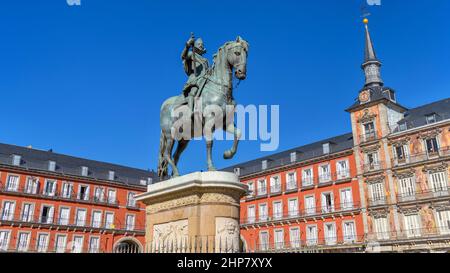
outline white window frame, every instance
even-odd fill
[[[70,217],[71,207],[67,206],[60,206],[58,216],[59,214],[58,220],[58,224],[61,225],[69,225],[70,221]],[[68,211],[67,216],[67,218],[63,218],[62,212],[63,210],[67,210]]]
[[[28,176],[25,183],[25,187],[24,189],[25,193],[30,194],[38,194],[39,190],[40,182],[40,177]]]
[[[126,227],[125,225],[125,230],[129,230],[130,231],[135,230],[136,220],[136,215],[134,214],[126,214],[125,219],[126,219],[125,221]],[[132,223],[129,222],[130,216],[133,220]]]
[[[336,166],[337,178],[338,180],[350,178],[350,171],[349,160],[347,159],[341,159],[336,162]],[[345,163],[345,168],[343,167],[341,163]]]
[[[88,210],[84,208],[78,208],[76,209],[75,220],[75,225],[81,227],[82,227],[86,226],[87,222],[87,218]],[[78,213],[82,212],[83,211],[85,212],[84,217],[84,219],[81,219],[80,214]]]
[[[339,189],[341,190],[339,192],[340,196],[340,208],[343,210],[351,210],[354,208],[353,193],[353,189],[350,187],[346,188]],[[350,192],[349,196],[350,198],[346,200],[347,196],[348,198],[347,194],[344,195],[345,192]]]
[[[127,206],[130,207],[137,207],[137,203],[135,199],[136,193],[134,192],[128,192],[127,195]]]
[[[279,220],[283,218],[283,204],[282,200],[274,200],[272,203],[272,218],[275,220]]]
[[[39,216],[39,222],[41,223],[48,224],[52,224],[54,221],[55,206],[52,204],[42,204]],[[48,212],[47,218],[45,220],[47,221],[42,221],[44,220],[43,217],[44,207],[48,207],[50,208]]]
[[[104,227],[107,229],[115,229],[115,213],[112,211],[105,211],[104,214]],[[112,223],[108,223],[108,215],[111,215],[112,217]]]
[[[257,192],[258,196],[266,195],[267,193],[267,180],[265,179],[258,179]],[[265,186],[260,186],[263,184]]]
[[[337,232],[336,223],[334,222],[326,222],[322,225],[324,225],[324,234],[325,244],[328,245],[333,245],[337,244]],[[329,231],[328,227],[329,227],[332,226],[333,228],[334,234],[330,234]]]
[[[29,249],[30,240],[31,236],[31,232],[27,231],[19,231],[17,235],[17,240],[16,245],[17,243],[16,248],[17,252],[27,252]],[[22,235],[25,234],[27,235],[25,244],[24,245],[22,241],[21,243],[21,235]]]
[[[403,216],[404,220],[404,229],[408,238],[419,237],[421,236],[421,227],[420,218],[418,214],[408,214]]]
[[[259,233],[259,248],[264,251],[269,249],[270,243],[270,238],[269,231],[267,230],[261,230]]]
[[[281,193],[282,189],[281,188],[281,177],[279,175],[275,175],[270,177],[270,193]]]
[[[284,247],[284,229],[282,228],[276,228],[278,229],[274,229],[274,245],[275,249],[283,249]]]
[[[89,241],[88,252],[91,253],[99,253],[100,251],[100,240],[101,240],[99,236],[90,236]],[[97,240],[97,244],[96,245],[94,249],[92,243],[93,239]]]
[[[62,183],[61,196],[64,198],[69,199],[73,197],[74,185],[75,184],[65,181]]]
[[[56,195],[57,181],[58,180],[52,179],[45,179],[44,184],[44,186],[42,190],[43,195],[52,197]],[[50,192],[47,191],[48,187],[48,186],[51,182],[52,184],[50,191]]]
[[[318,229],[317,224],[313,224],[315,225],[307,225],[306,228],[306,245],[309,246],[314,246],[318,244]],[[311,227],[315,231],[312,233]]]
[[[331,213],[335,211],[335,206],[334,193],[331,191],[326,191],[321,193],[321,209],[322,213]],[[328,206],[326,198],[327,195],[330,196],[331,206]]]
[[[4,239],[0,241],[0,251],[6,251],[10,248],[9,247],[11,236],[11,230],[4,229],[0,229],[0,239],[2,238],[2,234],[5,234],[3,238]]]
[[[255,196],[255,182],[253,181],[251,181],[247,183],[249,190],[249,196]]]
[[[77,198],[79,200],[88,201],[90,198],[90,185],[82,184],[81,183],[78,187],[78,191]],[[84,198],[80,198],[82,197],[81,194],[81,189],[82,187],[86,187],[85,195]]]
[[[330,182],[331,180],[331,167],[329,163],[325,163],[327,164],[323,164],[319,165],[319,183],[323,183]],[[324,168],[326,168],[326,171],[324,171]]]
[[[376,238],[379,240],[385,240],[389,239],[389,224],[387,216],[383,216],[385,217],[379,217],[373,218],[373,227],[376,234]]]
[[[20,217],[20,221],[25,222],[33,222],[34,220],[35,204],[30,202],[23,202],[22,205]],[[25,216],[25,208],[26,206],[30,206],[30,207],[27,212],[28,212]]]
[[[316,207],[316,199],[315,195],[307,195],[304,197],[305,203],[305,214],[308,215],[315,215],[317,210]],[[312,202],[308,202],[307,200],[311,200],[312,197]],[[313,206],[310,206],[311,205]]]
[[[258,219],[260,222],[264,222],[268,220],[268,204],[266,203],[262,203],[258,204]],[[265,207],[265,212],[264,214],[260,213],[262,212],[261,207]]]
[[[415,199],[416,191],[416,186],[415,177],[404,177],[398,179],[399,194],[401,198],[402,201],[408,201],[413,200]]]
[[[115,189],[108,189],[108,203],[111,204],[115,204],[117,199],[117,190]],[[115,194],[111,195],[112,191]]]
[[[306,168],[302,169],[302,186],[305,187],[309,186],[314,185],[314,172],[312,167],[308,167],[310,168]],[[307,171],[310,171],[310,175],[306,175]]]
[[[61,234],[59,233],[55,235],[55,241],[54,248],[56,253],[64,253],[66,252],[67,244],[67,235],[65,234]],[[63,245],[59,245],[59,241],[60,242],[58,239],[60,238],[64,238],[63,243]]]
[[[298,248],[301,247],[300,231],[300,227],[290,227],[289,230],[289,235],[290,247],[294,248]]]
[[[100,228],[102,227],[103,219],[103,212],[100,210],[93,210],[91,214],[91,226],[95,228]],[[100,215],[99,219],[95,219],[95,216],[99,214]]]
[[[43,233],[41,232],[37,234],[36,239],[36,251],[39,252],[46,252],[48,251],[48,247],[50,235],[49,233]],[[42,242],[44,243],[42,246],[41,241],[41,236],[45,236],[45,241]]]
[[[14,220],[14,218],[16,207],[16,201],[14,200],[3,200],[2,205],[1,220],[6,221],[10,221]],[[6,212],[6,204],[12,204],[13,205],[8,205],[8,209]]]
[[[435,217],[439,232],[443,235],[447,235],[450,234],[450,209],[443,209],[435,211]]]
[[[247,222],[250,223],[254,223],[256,219],[256,206],[254,205],[249,205],[247,208]],[[253,211],[253,215],[251,215],[250,211]]]
[[[438,172],[428,172],[428,176],[429,186],[432,191],[436,195],[449,195],[448,176],[446,171],[440,171]]]
[[[342,229],[344,241],[346,243],[355,243],[357,240],[357,232],[356,225],[355,221],[351,220],[349,221],[343,221],[342,224]],[[348,231],[350,231],[346,228],[348,224],[351,224],[352,226],[352,234],[347,234]]]
[[[9,174],[7,177],[6,187],[6,191],[15,192],[17,192],[19,188],[20,182],[20,175],[13,174]],[[15,182],[12,182],[12,178],[17,178],[13,181]]]
[[[299,214],[299,205],[298,198],[289,198],[288,201],[288,213],[289,217],[297,217]],[[295,208],[292,204],[293,201],[295,204]]]
[[[291,171],[286,174],[286,189],[289,190],[293,190],[297,189],[297,180],[296,173],[295,171]]]
[[[73,235],[73,240],[72,246],[71,253],[81,253],[83,252],[84,242],[84,235]],[[81,244],[78,244],[77,239],[80,239],[81,237]]]

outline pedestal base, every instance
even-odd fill
[[[233,252],[239,251],[239,244],[240,240],[239,225],[240,198],[247,193],[248,187],[244,184],[240,183],[238,178],[235,174],[226,172],[197,172],[148,186],[147,192],[136,197],[136,199],[146,204],[146,247],[149,252]]]

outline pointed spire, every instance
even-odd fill
[[[365,52],[364,63],[362,64],[362,68],[364,71],[366,78],[365,86],[382,86],[383,82],[380,75],[381,62],[377,58],[373,44],[368,26],[368,19],[364,19],[363,21],[365,25],[365,38],[366,42],[365,47]]]

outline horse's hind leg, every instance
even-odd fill
[[[172,176],[174,177],[178,177],[179,175],[178,169],[172,157],[172,153],[174,145],[174,139],[170,138],[168,138],[167,141],[166,152],[165,156],[168,162],[171,166],[172,170]]]
[[[212,140],[208,140],[206,141],[207,149],[207,159],[208,171],[216,171],[216,170],[213,164],[212,159],[212,152],[213,142]]]
[[[174,161],[175,165],[177,165],[180,157],[183,152],[186,148],[189,142],[189,140],[186,140],[182,139],[178,142],[177,147],[177,148],[174,155]]]

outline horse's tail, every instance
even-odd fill
[[[165,152],[167,143],[167,141],[166,137],[162,131],[161,130],[160,141],[159,155],[158,170],[158,176],[161,178],[163,178],[167,176],[168,174],[168,162],[165,156]]]

